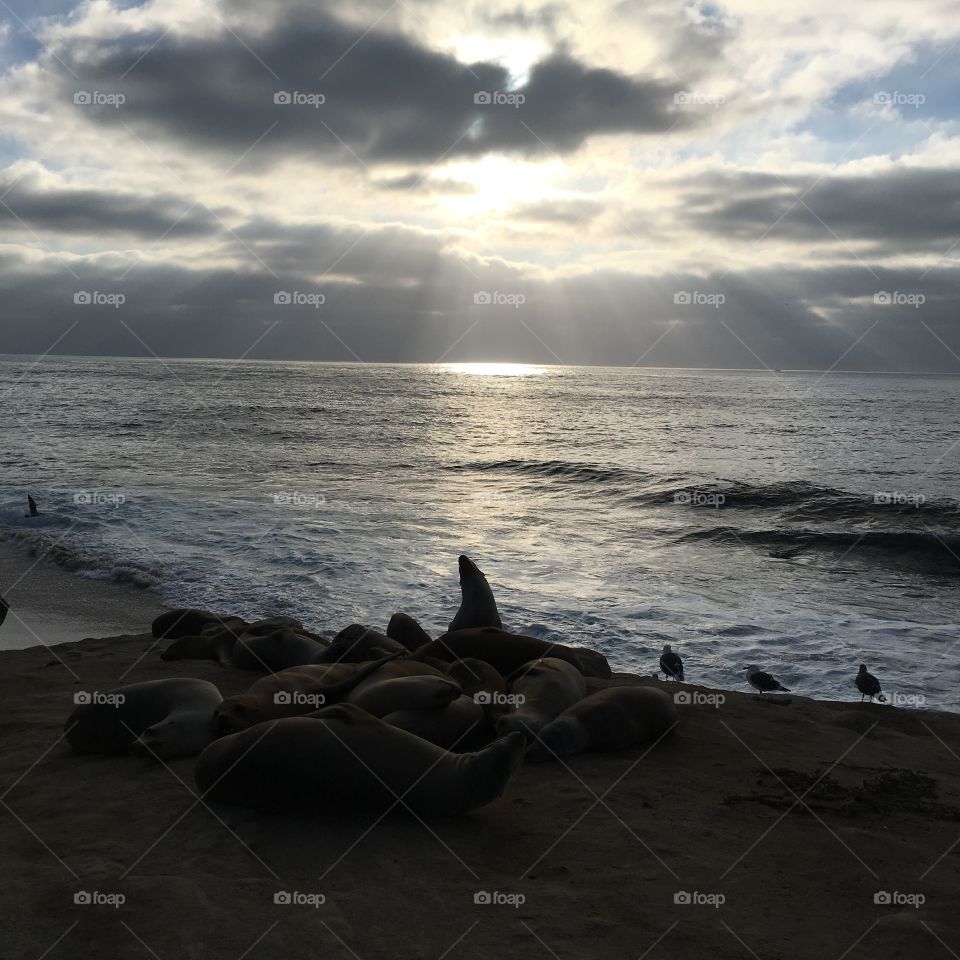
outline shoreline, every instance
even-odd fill
[[[133,636],[148,631],[152,620],[171,607],[153,589],[117,580],[85,576],[52,560],[22,543],[0,539],[0,595],[11,605],[6,619],[0,627],[0,653],[37,647],[46,648],[79,642],[85,639]],[[686,684],[692,690],[708,692],[704,695],[752,695],[745,681],[742,689],[709,685],[705,683]],[[908,704],[886,703],[883,708],[960,716],[960,711]],[[853,689],[849,699],[820,698],[791,693],[813,702],[838,705],[854,705],[860,703]],[[615,671],[614,676],[631,677],[641,680],[657,679],[660,675],[654,672],[656,658],[652,656],[650,672]],[[216,610],[227,616],[231,610]],[[267,610],[262,616],[273,615]]]
[[[81,640],[88,637],[130,634],[149,628],[150,621],[169,607],[153,591],[117,581],[81,576],[47,559],[42,552],[36,552],[21,544],[0,541],[0,594],[11,606],[0,629],[0,652],[36,646],[51,646]]]

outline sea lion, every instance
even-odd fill
[[[490,664],[482,660],[474,658],[466,658],[450,662],[446,668],[447,675],[459,685],[463,693],[471,696],[481,692],[504,699],[508,691],[507,683],[501,674]]]
[[[156,617],[151,626],[153,636],[158,639],[164,638],[173,640],[182,637],[200,635],[206,627],[216,627],[233,626],[246,623],[240,618],[232,616],[223,616],[207,611],[194,608],[175,608]]]
[[[263,672],[274,672],[297,666],[326,662],[325,658],[328,648],[326,644],[299,630],[285,625],[267,632],[246,632],[236,641],[231,654],[231,663],[235,668]]]
[[[6,602],[2,596],[0,596],[0,625],[2,625],[6,618],[8,612],[10,608],[9,604]]]
[[[428,676],[440,678],[446,678],[446,672],[430,664],[400,658],[389,660],[375,671],[361,680],[345,698],[349,702],[353,702],[355,697],[360,695],[367,688],[386,680],[419,676]]]
[[[363,664],[342,664],[304,665],[286,669],[257,680],[245,693],[227,698],[217,708],[214,719],[214,729],[217,736],[233,733],[270,720],[307,714],[340,701],[364,679],[378,672],[394,655],[389,655],[379,660]]]
[[[471,697],[482,706],[493,730],[498,719],[512,708],[506,681],[494,667],[484,661],[474,658],[467,658],[448,664],[445,673],[459,685],[464,695]]]
[[[397,711],[440,711],[461,696],[461,688],[454,682],[445,678],[426,675],[409,677],[382,680],[349,697],[349,701],[365,710],[372,715],[381,718]]]
[[[554,720],[541,729],[537,741],[528,748],[527,758],[536,762],[565,757],[584,751],[610,751],[623,749],[659,738],[676,723],[676,706],[671,696],[656,687],[643,685],[609,687],[586,697],[567,709]]]
[[[166,661],[183,660],[213,660],[224,666],[232,666],[233,650],[246,625],[242,623],[228,626],[205,627],[201,633],[178,636],[161,654],[161,659]]]
[[[610,676],[610,669],[605,657],[591,650],[592,657],[581,658],[580,651],[584,649],[551,642],[530,636],[509,633],[495,628],[478,628],[449,632],[417,651],[412,658],[421,661],[428,659],[447,662],[474,657],[489,663],[503,676],[509,675],[528,662],[545,657],[562,659],[577,667],[586,676]],[[598,658],[602,663],[603,670],[597,663]]]
[[[341,704],[318,712],[315,716],[284,719],[214,741],[200,756],[194,774],[205,799],[275,812],[316,813],[367,809],[388,813],[395,805],[420,817],[460,815],[498,799],[523,757],[524,737],[514,733],[475,753],[455,755],[382,721],[351,704]]]
[[[391,617],[386,632],[387,636],[401,644],[412,652],[431,642],[431,638],[415,619],[402,612],[398,612]]]
[[[496,729],[499,736],[514,730],[522,731],[528,740],[534,740],[541,729],[568,708],[586,696],[586,681],[579,669],[568,662],[552,657],[537,660],[522,667],[508,679],[510,694],[517,699],[516,710],[499,718]]]
[[[408,732],[444,749],[459,752],[472,749],[489,740],[490,727],[483,706],[472,697],[461,695],[441,709],[402,709],[383,716],[384,722]]]
[[[489,627],[502,628],[502,624],[493,593],[485,576],[476,564],[467,556],[461,555],[458,560],[462,600],[459,610],[449,627],[449,631],[480,627]]]
[[[24,515],[27,518],[34,518],[40,515],[34,498],[29,494],[27,495],[28,505],[28,514]]]
[[[357,624],[352,624],[336,635],[319,659],[313,662],[333,663],[338,662],[361,662],[381,657],[389,653],[408,653],[407,647],[397,641],[385,635]]]
[[[214,684],[202,679],[177,677],[136,683],[121,687],[76,706],[64,725],[66,740],[77,752],[118,755],[134,752],[163,759],[197,755],[213,738],[213,715],[223,698]]]

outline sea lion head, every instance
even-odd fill
[[[131,751],[138,756],[161,761],[186,756],[197,756],[213,739],[213,726],[212,717],[209,710],[175,712],[147,729],[131,745]]]
[[[263,716],[262,705],[256,697],[241,695],[227,698],[216,708],[213,718],[213,735],[217,738],[242,731],[269,718]]]

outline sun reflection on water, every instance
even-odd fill
[[[465,363],[452,363],[443,365],[443,369],[449,372],[479,376],[516,377],[537,376],[546,373],[545,367],[521,363],[467,362]]]

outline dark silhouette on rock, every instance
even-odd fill
[[[881,686],[879,680],[874,676],[867,672],[866,664],[860,664],[858,673],[855,679],[856,688],[861,692],[861,703],[863,700],[864,696],[869,696],[871,703],[875,696],[881,702],[886,702],[886,698],[881,691]]]

